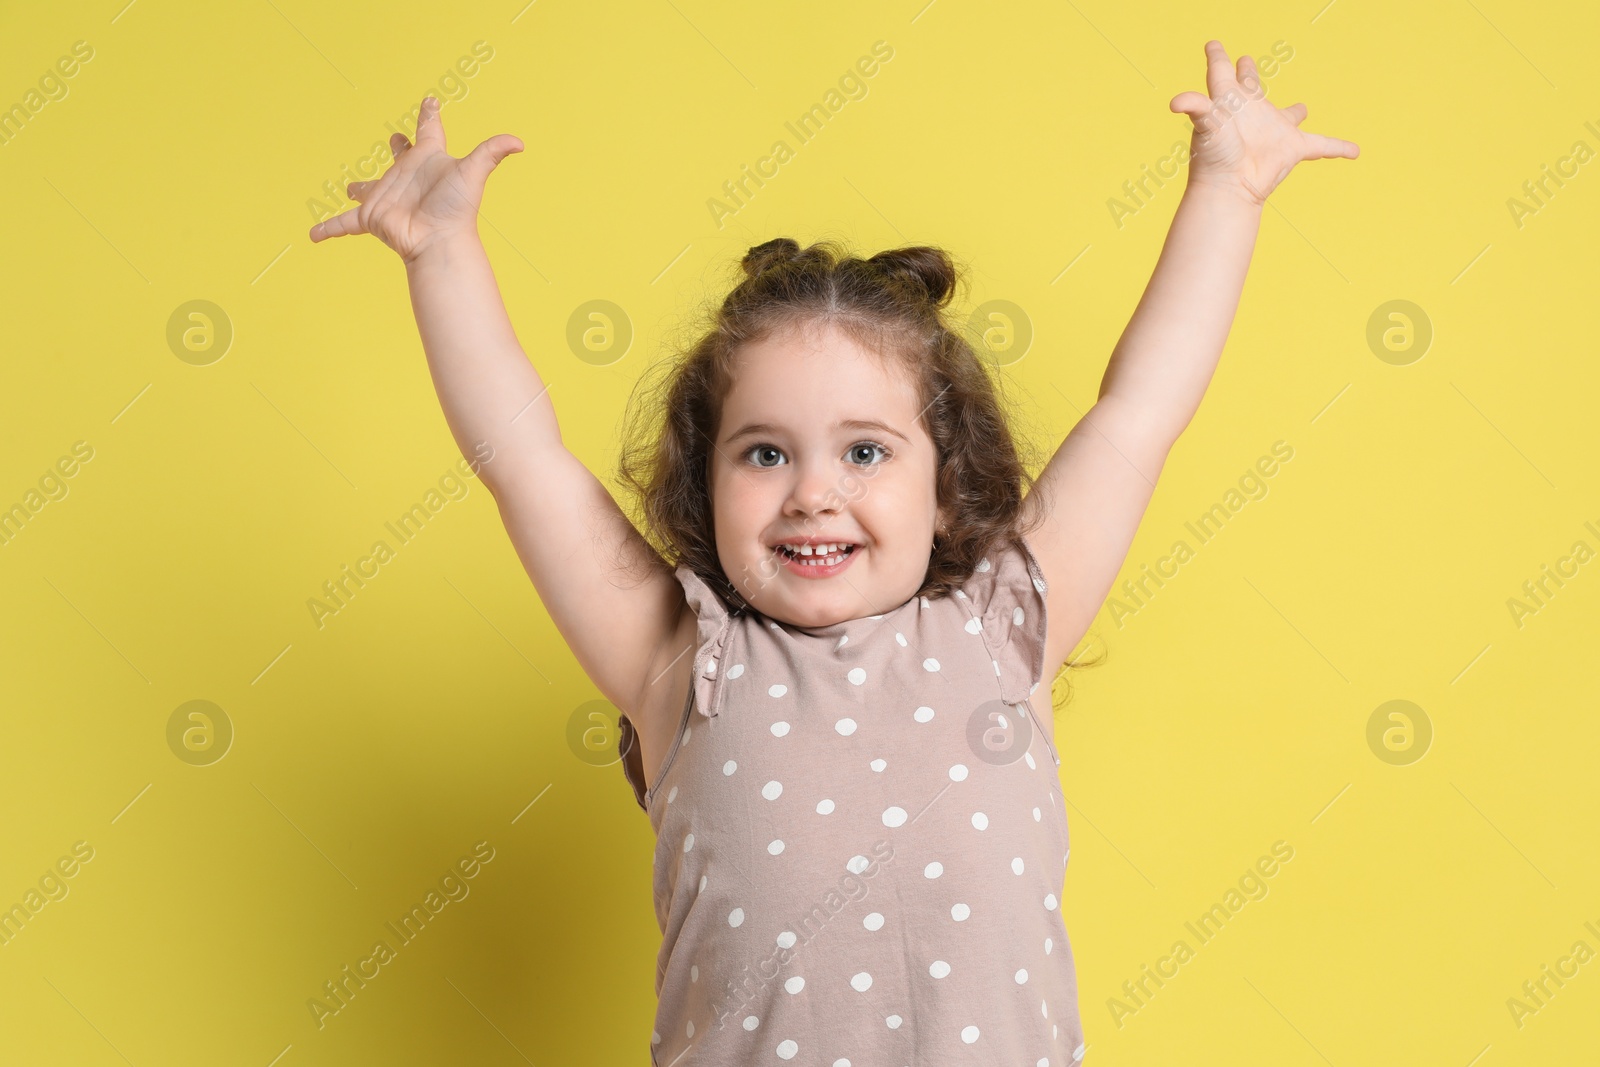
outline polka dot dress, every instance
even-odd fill
[[[654,1067],[804,1064],[824,1067],[949,1063],[1070,1067],[1084,1058],[1074,965],[1059,900],[1070,847],[1055,750],[1039,722],[1050,703],[1032,700],[1042,675],[1046,585],[1025,540],[992,548],[960,592],[938,600],[917,597],[885,614],[814,629],[779,623],[748,610],[734,615],[699,576],[684,566],[676,574],[699,619],[693,684],[662,773],[648,790],[623,759],[622,766],[657,834],[653,893],[662,936],[656,979],[658,1009],[650,1046]]]

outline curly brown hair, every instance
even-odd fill
[[[826,239],[804,247],[782,236],[749,249],[741,264],[744,276],[703,324],[696,324],[697,341],[656,365],[659,381],[640,380],[633,394],[619,462],[620,480],[636,500],[642,533],[671,568],[686,565],[722,595],[731,611],[742,611],[748,604],[724,573],[715,547],[708,466],[718,431],[722,405],[733,383],[732,365],[739,348],[797,328],[834,325],[866,350],[898,361],[918,385],[924,427],[936,448],[936,499],[950,518],[943,536],[936,536],[924,582],[916,595],[937,599],[962,586],[991,546],[1037,529],[1038,518],[1024,524],[1023,500],[1033,484],[1002,405],[998,380],[946,312],[960,276],[949,254],[935,247],[913,246],[883,251],[863,260]]]

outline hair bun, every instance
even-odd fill
[[[904,248],[886,250],[871,257],[868,262],[876,266],[890,278],[918,289],[935,308],[942,307],[952,295],[957,277],[956,269],[948,254],[941,249],[927,246],[909,246]]]
[[[791,261],[800,254],[800,246],[795,240],[787,237],[779,237],[750,248],[744,257],[741,264],[748,277],[755,277],[772,267]]]

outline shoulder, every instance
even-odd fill
[[[1020,535],[1007,535],[992,543],[979,557],[971,574],[957,592],[958,598],[966,599],[986,612],[1002,600],[1039,601],[1041,605],[1049,590],[1042,569],[1027,539]]]
[[[1045,598],[1048,588],[1037,560],[1024,536],[1010,534],[988,546],[975,565],[971,575],[952,596],[965,605],[969,615],[967,630],[984,638],[999,678],[1002,697],[1009,704],[1023,703],[1042,680],[1047,619]]]

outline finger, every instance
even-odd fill
[[[523,143],[514,136],[506,134],[493,137],[481,143],[463,160],[462,169],[475,188],[481,188],[490,173],[507,155],[522,152],[524,148]]]
[[[411,147],[411,143],[404,134],[397,132],[392,134],[389,143],[391,154],[396,157],[406,150]]]
[[[1236,66],[1238,83],[1248,96],[1252,98],[1262,97],[1266,95],[1265,87],[1253,58],[1248,55],[1244,55],[1238,61]]]
[[[347,197],[361,204],[379,182],[375,180],[350,183],[347,186]]]
[[[1192,117],[1197,124],[1210,112],[1213,106],[1211,100],[1203,94],[1193,91],[1187,91],[1176,96],[1169,104],[1170,109],[1176,113],[1186,114]]]
[[[328,238],[365,233],[365,229],[361,224],[358,216],[359,208],[353,208],[315,225],[310,229],[310,238],[315,243]]]
[[[1236,85],[1233,67],[1221,42],[1216,40],[1206,42],[1207,70],[1206,78],[1208,94],[1213,98],[1218,98]]]
[[[1297,126],[1307,117],[1307,106],[1302,102],[1298,102],[1282,110],[1283,114],[1287,117]]]
[[[1305,152],[1302,159],[1312,159],[1336,157],[1353,159],[1359,156],[1359,148],[1355,143],[1341,139],[1315,134],[1305,133]]]
[[[443,150],[446,146],[444,132],[438,114],[440,104],[437,98],[430,96],[424,98],[419,115],[416,134],[416,142],[419,146],[425,143]]]

